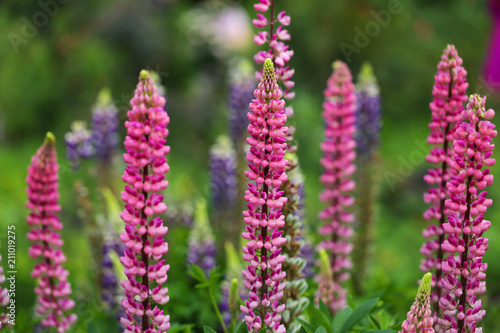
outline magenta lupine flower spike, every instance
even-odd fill
[[[441,288],[437,282],[442,277],[441,264],[443,257],[443,252],[440,247],[444,240],[442,228],[450,211],[445,207],[444,203],[448,196],[446,188],[446,183],[450,178],[452,171],[448,166],[448,160],[452,155],[452,143],[455,138],[456,127],[461,119],[461,114],[464,109],[464,102],[468,99],[465,93],[468,86],[466,79],[466,71],[462,66],[462,61],[453,45],[448,45],[444,52],[438,65],[438,69],[432,94],[434,98],[430,105],[432,113],[430,125],[431,132],[427,140],[429,144],[434,146],[427,157],[427,161],[435,165],[424,178],[426,182],[433,186],[424,195],[425,202],[432,204],[423,215],[425,219],[436,221],[423,230],[423,236],[428,240],[422,246],[420,251],[424,257],[421,261],[420,269],[424,272],[435,271],[432,284],[434,291],[431,296],[431,304],[433,304],[434,319],[437,320],[438,304],[441,294]]]
[[[243,259],[249,263],[242,273],[245,278],[244,284],[249,290],[248,298],[240,309],[245,315],[244,319],[250,332],[255,332],[267,326],[268,331],[283,333],[287,330],[281,322],[281,314],[285,308],[285,304],[279,304],[283,295],[285,272],[281,270],[285,256],[280,254],[282,245],[286,242],[286,238],[281,237],[285,223],[281,208],[287,200],[279,189],[282,183],[288,179],[284,170],[288,162],[284,157],[287,146],[286,139],[288,128],[285,124],[287,117],[285,113],[285,103],[281,96],[281,91],[277,83],[273,63],[270,58],[265,60],[262,79],[254,93],[255,98],[249,106],[250,110],[248,117],[250,122],[248,129],[250,135],[247,139],[250,149],[246,156],[250,170],[244,172],[250,181],[245,197],[248,209],[243,212],[246,230],[242,235],[248,242],[243,248]]]
[[[491,158],[494,145],[490,142],[498,135],[495,126],[489,120],[493,118],[495,112],[491,109],[485,110],[485,104],[486,98],[475,94],[470,97],[466,110],[462,114],[463,121],[458,127],[455,134],[456,138],[453,144],[453,157],[449,159],[449,165],[453,175],[446,185],[451,199],[446,200],[445,205],[450,212],[447,223],[443,223],[443,229],[447,236],[441,248],[450,255],[442,262],[442,269],[444,277],[439,281],[444,293],[440,300],[439,304],[443,314],[438,320],[438,324],[447,332],[466,333],[477,333],[483,330],[477,326],[485,314],[478,296],[486,292],[485,272],[488,264],[483,262],[483,256],[488,248],[488,239],[483,237],[483,233],[491,226],[490,221],[485,220],[483,215],[492,203],[491,199],[486,198],[487,192],[483,190],[494,182],[489,168],[495,164],[495,159]]]
[[[61,208],[58,202],[59,198],[58,187],[58,172],[59,168],[55,148],[55,136],[49,132],[44,142],[31,159],[31,164],[28,168],[27,183],[27,191],[28,201],[26,206],[31,210],[27,220],[30,230],[26,237],[34,243],[29,250],[29,256],[34,259],[40,258],[40,262],[36,264],[31,274],[38,284],[35,289],[38,299],[37,311],[43,318],[41,322],[44,326],[57,328],[57,332],[67,332],[78,317],[68,312],[74,307],[75,302],[69,298],[71,291],[71,286],[67,279],[69,274],[62,265],[67,260],[61,249],[63,242],[59,231],[63,226],[57,215]]]
[[[294,98],[295,93],[291,91],[295,84],[291,79],[294,74],[295,70],[286,65],[290,60],[294,53],[284,42],[290,40],[290,34],[282,27],[290,25],[290,16],[286,15],[285,11],[280,12],[275,17],[274,12],[274,0],[261,0],[254,5],[254,9],[265,14],[269,11],[269,19],[262,14],[258,13],[257,18],[253,20],[253,25],[258,28],[266,28],[270,31],[261,31],[254,36],[254,43],[259,46],[269,43],[269,49],[265,51],[260,51],[255,55],[254,60],[259,64],[263,64],[266,59],[271,59],[275,67],[277,80],[283,85],[283,98],[289,100]],[[286,114],[289,116],[293,114],[293,110],[290,106],[286,106]],[[259,71],[255,73],[258,80],[262,79],[262,73]]]
[[[123,155],[126,166],[122,179],[127,184],[121,198],[125,203],[125,210],[120,214],[125,223],[125,230],[120,237],[126,248],[124,254],[120,259],[125,268],[127,279],[121,282],[126,297],[121,301],[128,317],[120,319],[126,328],[125,333],[154,333],[165,332],[170,328],[169,317],[157,306],[168,303],[169,298],[166,284],[169,267],[162,258],[168,251],[168,243],[163,239],[168,230],[159,216],[167,210],[167,206],[162,202],[163,196],[159,192],[167,188],[168,183],[164,178],[169,169],[165,155],[169,153],[170,147],[165,145],[168,134],[167,126],[169,122],[169,117],[164,109],[165,99],[157,93],[157,89],[148,71],[144,70],[140,72],[139,81],[133,97],[130,102],[132,109],[127,113],[128,119],[125,123],[127,134],[124,144],[127,152]]]
[[[324,156],[321,160],[324,172],[320,179],[326,189],[321,193],[320,199],[328,205],[318,216],[327,222],[320,228],[319,233],[328,238],[320,243],[319,247],[325,249],[330,254],[331,268],[336,289],[336,296],[333,302],[329,304],[334,314],[346,307],[345,292],[340,283],[349,278],[348,270],[353,266],[349,257],[352,249],[351,239],[353,231],[350,225],[354,219],[353,215],[345,209],[354,204],[354,198],[347,194],[355,189],[355,183],[351,178],[356,168],[354,164],[356,143],[354,139],[355,123],[356,96],[351,74],[346,64],[337,60],[333,65],[334,71],[332,75],[328,80],[327,88],[324,93],[325,97],[323,116],[325,120],[325,140],[321,146]]]
[[[433,321],[430,303],[430,298],[432,277],[431,273],[426,273],[421,281],[415,301],[407,315],[407,319],[402,323],[402,331],[399,333],[433,333],[435,332],[433,328],[434,321]]]

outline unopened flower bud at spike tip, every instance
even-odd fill
[[[51,132],[47,132],[44,144],[49,145],[55,145],[55,135]]]
[[[432,274],[429,272],[425,274],[422,279],[419,288],[418,295],[422,296],[423,295],[429,295],[431,290],[431,288]]]
[[[264,63],[264,71],[268,71],[266,72],[269,73],[274,70],[274,66],[273,62],[270,58],[266,58],[265,62]]]
[[[147,80],[149,76],[149,72],[146,70],[141,70],[139,78],[141,79],[139,80]]]

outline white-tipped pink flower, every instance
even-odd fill
[[[125,223],[125,229],[120,238],[127,248],[120,259],[125,268],[127,279],[121,282],[126,297],[121,301],[128,317],[120,319],[126,328],[125,333],[139,332],[156,333],[167,331],[170,327],[169,318],[158,306],[168,303],[168,290],[165,284],[169,267],[162,258],[168,251],[168,243],[163,239],[168,229],[157,215],[165,212],[168,208],[163,202],[163,196],[159,192],[167,188],[168,183],[164,178],[169,169],[165,155],[169,153],[170,147],[165,145],[168,132],[169,117],[164,109],[165,99],[157,93],[157,89],[149,73],[143,69],[140,74],[134,96],[130,102],[132,108],[128,113],[128,119],[125,123],[127,134],[124,144],[127,152],[123,155],[127,165],[122,180],[127,184],[121,198],[125,203],[125,210],[120,214]]]
[[[323,116],[325,120],[325,140],[321,146],[324,156],[320,161],[325,171],[320,178],[326,189],[321,193],[320,199],[328,205],[318,216],[326,222],[320,229],[319,233],[327,238],[320,243],[319,247],[325,249],[330,255],[331,266],[336,292],[333,302],[328,305],[335,314],[346,306],[345,291],[341,285],[342,282],[349,278],[349,270],[352,266],[350,255],[352,248],[351,239],[353,231],[350,225],[355,217],[345,209],[354,204],[354,198],[348,194],[355,189],[355,184],[351,177],[356,168],[354,164],[356,143],[354,139],[354,133],[356,128],[355,108],[356,96],[351,74],[346,64],[337,60],[333,65],[334,71],[328,82],[328,86],[324,93],[325,97]]]
[[[31,160],[32,164],[28,168],[28,174],[26,180],[28,185],[27,190],[28,199],[27,206],[30,210],[27,222],[30,228],[27,238],[34,243],[29,250],[30,257],[34,259],[41,257],[39,262],[35,265],[31,275],[37,282],[35,289],[38,299],[36,310],[42,317],[42,325],[48,327],[56,327],[58,333],[67,332],[78,317],[74,314],[69,313],[76,303],[68,297],[71,293],[71,286],[67,279],[69,272],[61,265],[67,260],[61,249],[63,242],[58,231],[62,229],[62,225],[57,215],[61,208],[58,202],[59,198],[58,187],[58,172],[59,168],[55,148],[55,136],[49,132],[44,143],[38,150]]]
[[[286,242],[286,238],[281,237],[285,223],[282,208],[287,199],[279,189],[282,183],[288,179],[284,170],[288,162],[284,157],[287,146],[286,140],[287,128],[285,124],[287,117],[285,113],[285,102],[281,98],[281,91],[277,84],[273,62],[268,58],[264,64],[263,76],[254,94],[256,99],[252,101],[248,115],[250,123],[248,129],[250,136],[246,139],[251,148],[247,154],[247,159],[250,170],[244,172],[250,181],[245,197],[249,209],[243,212],[246,230],[242,235],[248,242],[243,248],[243,259],[249,263],[242,273],[245,278],[244,284],[249,290],[248,300],[240,307],[250,332],[256,332],[263,328],[267,327],[269,331],[283,333],[287,330],[281,322],[281,313],[285,310],[285,305],[280,303],[285,285],[283,280],[286,275],[281,269],[285,256],[281,254],[281,246]]]
[[[455,131],[456,138],[453,144],[453,157],[449,159],[449,165],[453,175],[447,184],[450,199],[446,200],[445,205],[450,212],[447,223],[443,223],[443,230],[447,236],[442,245],[442,250],[449,255],[442,263],[443,278],[438,282],[443,291],[439,304],[443,315],[438,319],[438,323],[445,332],[468,333],[477,333],[482,331],[478,324],[486,314],[479,297],[487,291],[485,282],[487,263],[483,263],[483,257],[488,247],[488,239],[483,237],[483,233],[490,228],[491,223],[482,216],[492,204],[492,200],[487,198],[485,188],[492,185],[493,177],[488,167],[495,165],[495,159],[491,158],[494,146],[490,141],[498,135],[495,126],[489,120],[493,118],[495,111],[485,109],[486,98],[475,94],[470,97],[466,110],[462,114],[463,121]]]

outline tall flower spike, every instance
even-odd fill
[[[275,0],[260,0],[254,7],[257,12],[261,12],[265,14],[269,11],[269,16],[268,20],[263,14],[257,13],[257,19],[253,19],[254,26],[258,28],[265,28],[269,31],[261,31],[254,36],[254,43],[259,46],[268,44],[269,48],[264,51],[260,51],[253,57],[257,64],[263,64],[266,59],[271,59],[276,67],[276,76],[278,81],[282,86],[284,99],[289,100],[294,98],[295,94],[291,90],[296,83],[291,80],[295,70],[286,65],[290,60],[294,53],[284,42],[290,40],[290,34],[282,27],[290,25],[290,17],[283,11],[274,16],[274,4]],[[293,110],[290,105],[286,107],[288,117],[293,114]],[[263,74],[259,71],[256,73],[256,77],[259,81]]]
[[[448,222],[443,224],[443,229],[447,236],[442,245],[442,250],[450,255],[442,263],[443,278],[439,282],[444,293],[439,302],[443,315],[438,319],[438,323],[446,332],[469,333],[477,333],[482,332],[479,323],[485,315],[485,311],[478,296],[486,292],[485,272],[488,264],[483,262],[483,257],[488,247],[488,239],[483,237],[483,233],[491,227],[491,222],[484,219],[483,215],[492,204],[492,200],[487,198],[485,188],[493,184],[493,176],[488,168],[495,164],[495,159],[491,158],[494,146],[490,141],[498,135],[495,126],[489,120],[494,117],[494,111],[485,109],[486,98],[475,94],[470,96],[466,109],[462,114],[463,121],[455,131],[456,138],[453,144],[453,157],[449,159],[449,165],[452,172],[451,178],[447,183],[447,187],[450,197],[445,203],[445,207],[449,210]]]
[[[34,259],[41,257],[40,262],[35,265],[31,275],[37,282],[35,289],[38,299],[37,311],[42,317],[42,325],[46,327],[56,327],[58,332],[67,332],[78,317],[68,312],[74,307],[75,302],[69,298],[71,291],[71,286],[67,279],[69,274],[62,265],[67,260],[61,249],[63,242],[59,231],[63,226],[57,215],[61,208],[58,202],[59,198],[58,187],[58,172],[59,168],[55,148],[55,136],[49,132],[43,144],[31,159],[31,164],[28,168],[27,183],[27,193],[28,199],[27,206],[30,211],[27,221],[30,228],[27,238],[34,243],[29,250],[29,256]]]
[[[165,155],[169,153],[170,147],[165,145],[168,134],[167,126],[170,118],[164,109],[165,99],[157,93],[157,89],[148,71],[142,69],[134,95],[130,102],[132,109],[127,113],[128,119],[125,123],[127,134],[124,144],[127,152],[123,155],[126,166],[122,179],[127,184],[121,198],[126,204],[121,216],[125,224],[125,230],[120,237],[126,248],[124,254],[120,259],[125,268],[127,279],[121,282],[126,296],[121,302],[128,316],[120,320],[126,328],[125,333],[140,332],[165,332],[170,328],[169,317],[157,304],[164,305],[169,301],[168,290],[164,285],[167,280],[167,273],[170,267],[162,258],[168,251],[168,243],[163,239],[168,230],[159,215],[166,211],[167,207],[163,202],[163,196],[159,192],[167,188],[168,183],[164,178],[169,169]]]
[[[433,221],[423,232],[424,238],[428,239],[422,246],[420,251],[424,257],[421,262],[420,268],[423,272],[434,271],[433,283],[434,291],[431,297],[435,322],[439,311],[438,303],[442,293],[440,284],[435,282],[440,280],[442,276],[441,265],[443,258],[443,252],[440,245],[445,241],[442,226],[446,221],[446,216],[451,213],[444,204],[449,195],[446,186],[452,172],[449,167],[448,161],[452,156],[452,143],[455,138],[455,132],[464,108],[463,104],[467,99],[465,92],[468,85],[466,81],[466,72],[462,66],[462,61],[453,45],[448,45],[444,52],[438,65],[438,74],[434,77],[436,81],[432,93],[434,98],[430,105],[432,113],[430,125],[431,133],[427,139],[428,143],[434,146],[427,157],[427,161],[435,165],[423,179],[432,186],[424,196],[425,202],[431,204],[424,214],[425,219]]]
[[[325,120],[325,140],[321,146],[324,156],[321,160],[324,172],[320,179],[326,189],[321,193],[320,199],[328,205],[318,216],[327,222],[320,228],[319,233],[328,238],[320,243],[319,247],[330,253],[330,260],[335,286],[335,296],[333,302],[327,304],[335,314],[346,306],[345,291],[340,284],[349,278],[349,271],[352,266],[349,256],[352,250],[352,246],[350,242],[353,232],[351,225],[355,217],[345,209],[354,204],[354,198],[347,194],[355,189],[355,183],[351,178],[356,168],[354,164],[356,143],[354,139],[355,125],[355,108],[356,98],[351,74],[346,64],[337,60],[333,65],[334,71],[328,82],[327,88],[324,93],[325,97],[323,116]]]
[[[353,271],[353,289],[358,294],[362,294],[363,290],[362,282],[365,278],[373,241],[375,226],[375,206],[377,191],[378,160],[376,154],[378,148],[381,125],[381,104],[379,88],[374,75],[372,66],[366,61],[362,66],[358,79],[356,90],[357,101],[356,106],[356,125],[357,129],[355,137],[357,144],[357,166],[356,181],[364,187],[358,187],[356,195],[358,211],[357,226],[357,232],[354,243],[353,260],[354,264]]]
[[[249,331],[254,332],[266,327],[269,331],[283,333],[287,330],[281,323],[281,313],[285,310],[285,305],[280,303],[285,285],[283,281],[286,275],[281,269],[285,256],[281,254],[281,247],[286,241],[285,237],[281,237],[285,223],[281,209],[287,200],[279,189],[282,183],[288,179],[284,170],[288,162],[284,157],[287,145],[286,136],[288,128],[284,125],[287,118],[285,114],[285,102],[281,98],[281,91],[277,84],[273,62],[268,58],[264,64],[263,77],[254,93],[255,98],[249,106],[250,110],[248,116],[250,123],[248,130],[250,135],[247,139],[250,149],[247,155],[249,169],[245,173],[250,181],[245,197],[248,209],[243,212],[244,222],[248,225],[242,235],[248,242],[243,248],[243,259],[249,263],[242,273],[245,278],[244,284],[249,291],[248,298],[240,308],[244,315]]]
[[[421,281],[415,301],[407,315],[407,319],[402,323],[402,331],[399,333],[434,333],[433,325],[434,323],[432,316],[430,302],[430,297],[432,277],[432,273],[426,273]]]

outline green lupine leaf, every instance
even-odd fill
[[[209,327],[205,325],[203,326],[204,332],[205,333],[217,333],[216,331]]]
[[[340,333],[343,326],[348,317],[352,314],[353,310],[349,307],[347,307],[336,314],[332,321],[332,328],[334,333]]]
[[[295,318],[296,322],[297,320],[307,332],[308,333],[314,333],[315,331],[314,327],[306,321],[303,319],[299,318]]]
[[[351,314],[346,320],[340,332],[345,333],[354,326],[366,316],[368,315],[378,301],[380,299],[376,298],[374,298],[367,301],[355,309]]]
[[[327,307],[321,298],[319,300],[319,309],[328,317],[330,317],[330,313]]]

